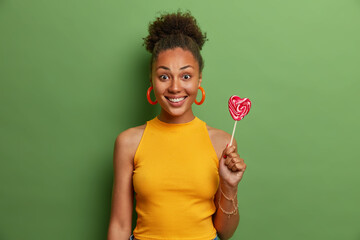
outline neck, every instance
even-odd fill
[[[179,116],[175,116],[171,115],[167,112],[162,109],[158,117],[159,120],[168,123],[177,124],[182,123],[186,123],[192,121],[195,117],[194,113],[193,115],[192,109],[182,115]]]

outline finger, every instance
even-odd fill
[[[226,165],[227,165],[231,162],[235,163],[240,162],[241,162],[240,159],[236,153],[231,153],[226,160]]]
[[[231,157],[227,157],[225,160],[225,165],[229,166],[228,165],[230,162],[231,164],[232,158]]]
[[[235,152],[230,152],[232,153],[228,154],[228,157],[239,159],[240,158],[238,154]]]
[[[225,165],[229,166],[227,165],[231,163],[231,162],[236,163],[242,163],[242,161],[237,154],[233,154],[233,153],[226,157],[225,159]]]
[[[239,157],[236,158],[238,163],[243,164],[241,165],[245,164],[244,159],[243,159]]]
[[[235,146],[231,146],[227,148],[226,153],[228,155],[233,152],[235,151]]]
[[[230,171],[236,163],[236,161],[231,161],[234,159],[232,159],[227,166]]]
[[[238,164],[235,164],[233,168],[235,167],[235,171],[240,171],[244,172],[246,169],[246,164],[236,163]]]
[[[237,165],[234,165],[230,168],[228,169],[233,172],[234,172],[238,171],[237,167],[235,166]]]
[[[223,154],[223,157],[226,159],[229,154],[235,151],[235,146],[229,146],[231,147],[227,147],[225,150],[225,154]]]
[[[235,166],[235,165],[240,166],[243,164],[240,160],[241,159],[235,158],[231,158],[231,159],[228,165],[227,165],[230,170]]]
[[[231,171],[235,172],[238,171],[239,171],[236,166],[235,164],[231,169]]]
[[[228,143],[223,151],[221,156],[225,159],[227,158],[226,151],[228,148]]]

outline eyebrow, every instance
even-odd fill
[[[183,70],[190,67],[190,68],[194,68],[190,65],[187,65],[182,67],[178,70]],[[160,69],[170,70],[170,68],[164,66],[161,66],[157,67],[157,69],[162,68]]]

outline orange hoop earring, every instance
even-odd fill
[[[199,88],[201,90],[202,94],[202,98],[200,102],[197,102],[196,98],[195,100],[195,104],[200,105],[204,102],[205,98],[205,91],[200,85]]]
[[[157,100],[153,101],[152,101],[150,97],[150,93],[153,88],[153,86],[150,86],[147,91],[147,99],[149,103],[153,105],[157,104]]]

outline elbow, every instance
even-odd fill
[[[219,239],[223,240],[227,240],[231,238],[233,236],[233,232],[232,234],[226,233],[224,233],[218,232],[218,235]]]
[[[108,230],[107,239],[108,240],[114,240],[129,239],[132,229],[131,224],[121,224],[113,222],[110,222]]]
[[[239,223],[239,219],[240,218],[236,217],[231,221],[227,221],[227,215],[226,218],[219,218],[215,220],[214,225],[215,229],[217,230],[217,234],[220,239],[223,240],[227,240],[232,238],[235,233]]]

